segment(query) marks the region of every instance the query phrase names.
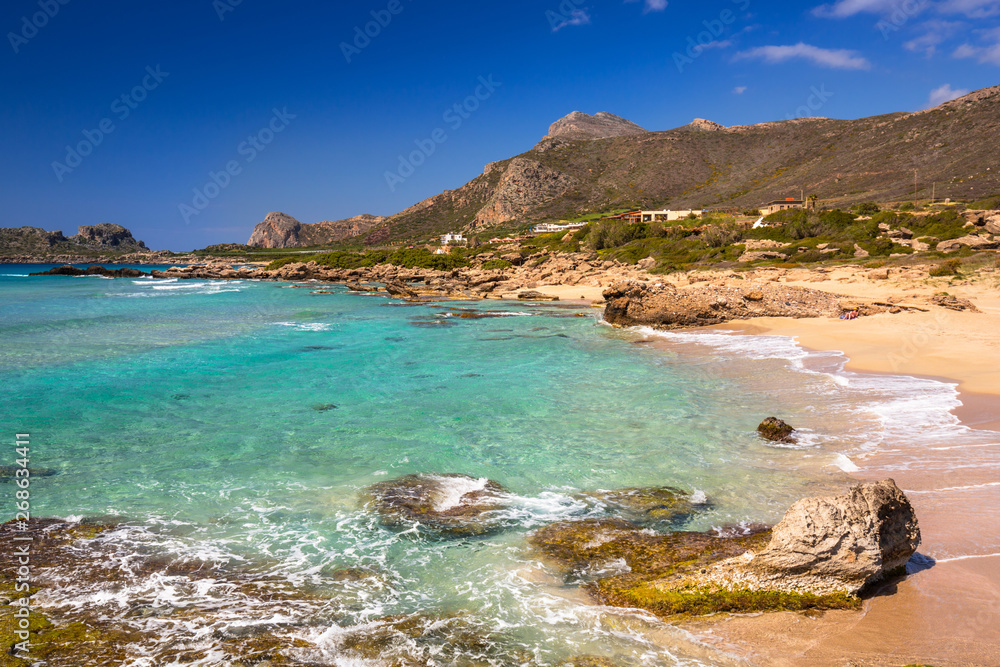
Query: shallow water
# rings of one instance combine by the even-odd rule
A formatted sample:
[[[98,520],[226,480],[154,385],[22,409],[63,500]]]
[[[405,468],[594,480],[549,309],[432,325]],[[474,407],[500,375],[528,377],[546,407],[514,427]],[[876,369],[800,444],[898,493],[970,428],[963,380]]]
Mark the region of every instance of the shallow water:
[[[138,577],[105,588],[65,581],[39,598],[54,609],[86,609],[211,649],[221,629],[262,621],[308,642],[300,657],[327,664],[369,664],[346,648],[350,634],[383,632],[386,615],[461,617],[493,642],[481,664],[517,664],[512,656],[530,654],[537,664],[554,665],[575,654],[608,655],[623,665],[724,664],[727,659],[690,643],[684,635],[646,616],[597,608],[538,561],[523,541],[525,532],[555,520],[603,514],[574,496],[581,491],[655,485],[677,486],[708,500],[705,510],[675,528],[704,529],[743,522],[775,522],[794,499],[840,488],[868,454],[903,433],[954,427],[955,387],[930,381],[843,373],[840,356],[809,354],[781,338],[621,331],[600,324],[593,310],[497,302],[457,305],[496,316],[464,319],[455,303],[408,304],[334,288],[326,295],[277,283],[26,277],[25,266],[0,266],[0,382],[3,388],[2,432],[31,434],[32,466],[56,469],[56,476],[32,479],[32,509],[34,516],[116,517],[125,523],[112,537],[123,564],[135,553],[227,564],[297,591],[323,592],[323,603],[248,601],[244,592],[195,584],[183,577]],[[414,472],[460,473],[497,480],[517,496],[509,516],[516,528],[487,538],[438,540],[384,527],[358,503],[359,491],[370,484]],[[753,432],[760,420],[773,413],[803,430],[795,446],[765,445]],[[364,568],[378,577],[346,585],[334,575],[343,568]],[[157,646],[135,645],[133,665],[157,664]],[[463,664],[455,647],[427,664]],[[141,604],[159,611],[140,621],[129,615]],[[412,639],[399,636],[386,651],[403,650]],[[178,622],[171,610],[202,609]],[[199,664],[219,664],[210,650]]]

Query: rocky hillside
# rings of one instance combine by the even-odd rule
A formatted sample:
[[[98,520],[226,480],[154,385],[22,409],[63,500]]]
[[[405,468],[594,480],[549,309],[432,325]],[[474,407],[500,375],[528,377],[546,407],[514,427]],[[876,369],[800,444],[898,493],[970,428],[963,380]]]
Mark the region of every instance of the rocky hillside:
[[[40,258],[59,255],[97,256],[107,254],[117,254],[143,252],[149,252],[144,242],[136,240],[130,231],[122,226],[108,223],[103,223],[93,226],[80,226],[76,235],[67,238],[61,231],[49,231],[34,227],[8,228],[0,229],[0,257],[11,258],[36,256]]]
[[[284,213],[272,212],[255,228],[247,244],[252,247],[271,248],[281,248],[304,247],[337,243],[366,233],[386,220],[386,218],[364,214],[343,220],[335,221],[324,221],[313,224],[304,224]]]
[[[574,111],[551,125],[546,138],[563,138],[573,140],[588,140],[640,134],[644,134],[649,131],[628,120],[607,112],[599,112],[595,115],[591,115],[578,111]]]
[[[777,198],[813,194],[834,205],[878,200],[899,201],[914,197],[914,170],[917,174],[917,197],[928,200],[934,187],[937,198],[978,199],[1000,192],[1000,171],[995,162],[993,137],[1000,133],[1000,86],[979,91],[924,112],[891,114],[855,120],[808,118],[727,128],[702,118],[675,130],[651,133],[611,114],[571,114],[552,125],[549,135],[527,152],[510,159],[489,164],[481,174],[461,188],[437,195],[388,218],[364,238],[370,244],[434,235],[452,230],[483,231],[501,225],[523,224],[621,208],[648,207],[747,209]]]

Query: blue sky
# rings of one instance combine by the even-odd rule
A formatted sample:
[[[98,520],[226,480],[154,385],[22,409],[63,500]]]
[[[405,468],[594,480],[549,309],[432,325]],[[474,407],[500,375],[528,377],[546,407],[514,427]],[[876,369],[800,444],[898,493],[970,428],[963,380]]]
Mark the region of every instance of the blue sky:
[[[122,0],[6,0],[0,13],[1,173],[4,226],[29,225],[75,233],[77,225],[111,222],[124,225],[155,249],[185,250],[222,242],[243,242],[268,211],[281,210],[307,223],[366,213],[387,215],[473,178],[486,164],[527,150],[544,135],[550,122],[574,110],[615,112],[651,130],[670,130],[699,116],[732,126],[806,115],[851,118],[924,108],[971,90],[1000,84],[1000,0],[837,0],[826,4],[753,0],[548,0],[483,3],[392,0],[325,2],[250,0],[179,0],[149,4]]]

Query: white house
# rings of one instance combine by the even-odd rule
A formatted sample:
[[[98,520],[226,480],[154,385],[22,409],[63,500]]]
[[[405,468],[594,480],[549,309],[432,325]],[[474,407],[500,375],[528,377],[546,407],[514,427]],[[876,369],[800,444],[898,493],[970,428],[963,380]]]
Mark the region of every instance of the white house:
[[[585,226],[588,223],[581,222],[576,223],[568,223],[563,225],[548,223],[543,223],[536,225],[532,228],[532,232],[541,234],[544,233],[556,233],[567,230],[574,229],[579,229]]]
[[[441,237],[441,241],[443,245],[447,245],[453,243],[463,243],[468,240],[461,234],[452,233],[448,233]]]

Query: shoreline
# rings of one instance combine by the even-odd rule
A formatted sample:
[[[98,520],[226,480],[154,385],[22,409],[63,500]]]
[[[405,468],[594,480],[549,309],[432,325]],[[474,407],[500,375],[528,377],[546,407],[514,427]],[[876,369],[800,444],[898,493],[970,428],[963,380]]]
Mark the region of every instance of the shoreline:
[[[883,586],[865,601],[863,612],[828,612],[815,617],[786,613],[695,620],[681,625],[712,646],[736,651],[757,665],[899,665],[916,663],[937,665],[1000,665],[1000,640],[994,631],[1000,620],[1000,548],[974,549],[978,540],[1000,545],[1000,534],[995,515],[1000,511],[998,477],[990,467],[967,469],[962,444],[951,457],[937,452],[953,448],[924,446],[907,454],[913,461],[899,469],[902,458],[890,440],[859,462],[861,469],[850,476],[862,482],[891,477],[909,493],[924,532],[921,554],[950,546],[971,552],[910,566],[907,579]],[[735,331],[748,336],[773,335],[788,337],[808,352],[838,351],[847,359],[843,370],[868,375],[904,375],[953,385],[961,405],[950,411],[961,425],[985,435],[1000,431],[1000,377],[990,371],[1000,366],[999,336],[988,335],[1000,331],[1000,300],[975,288],[960,294],[975,301],[983,313],[948,313],[943,319],[933,313],[875,316],[858,320],[768,318],[731,322],[702,329]],[[999,442],[969,446],[1000,454]],[[933,329],[926,326],[938,318]]]

